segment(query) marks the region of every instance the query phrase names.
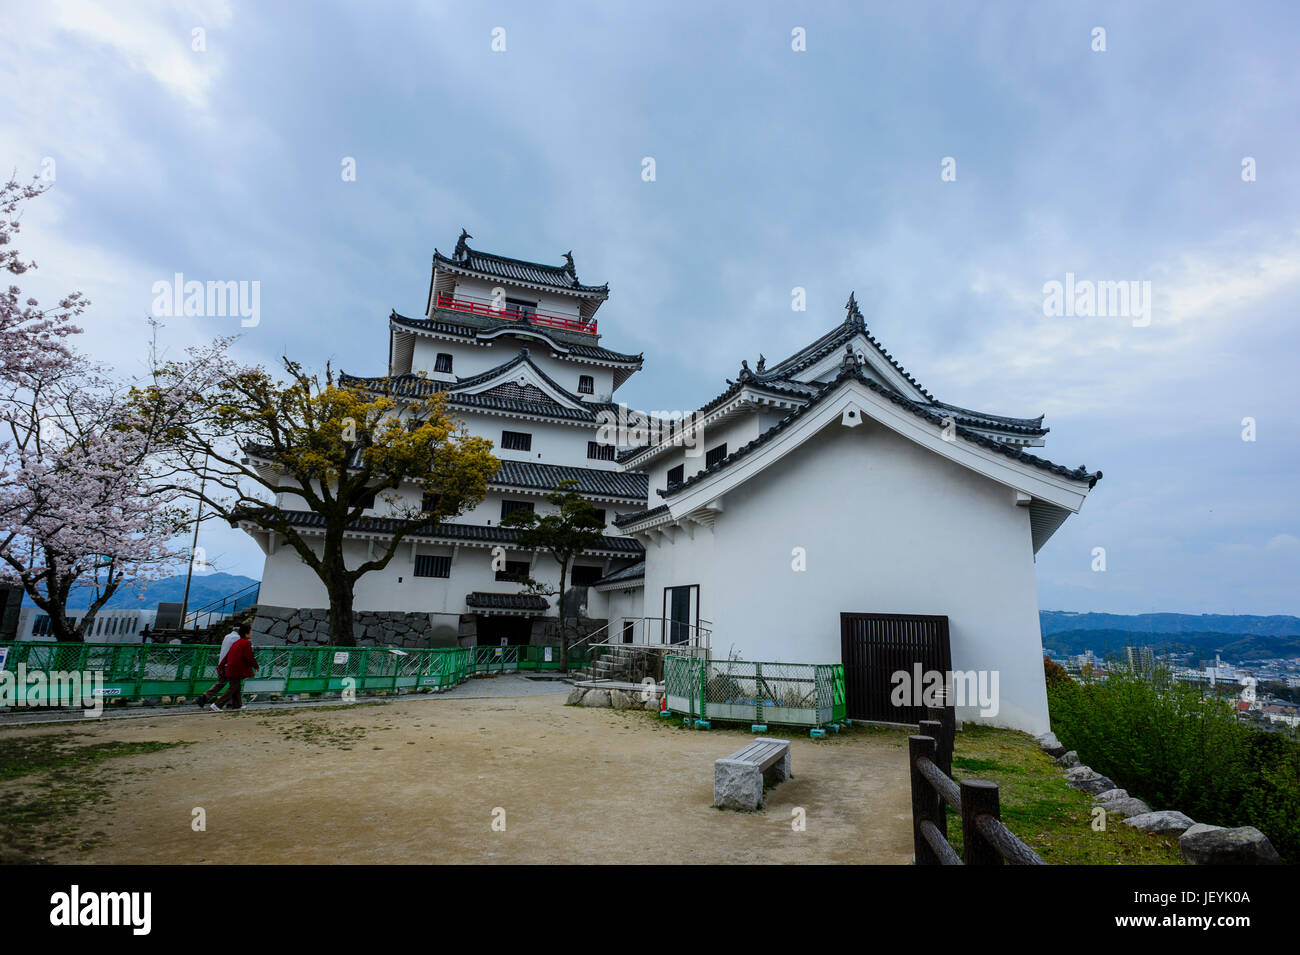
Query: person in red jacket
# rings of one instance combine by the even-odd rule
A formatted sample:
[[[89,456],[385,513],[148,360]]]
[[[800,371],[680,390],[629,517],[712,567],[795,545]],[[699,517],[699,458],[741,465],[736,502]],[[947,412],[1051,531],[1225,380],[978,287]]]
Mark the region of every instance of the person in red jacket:
[[[254,656],[252,645],[247,632],[241,629],[240,636],[230,648],[224,660],[225,666],[225,677],[229,685],[224,695],[209,708],[218,711],[228,704],[230,709],[237,710],[242,709],[242,683],[258,669]]]

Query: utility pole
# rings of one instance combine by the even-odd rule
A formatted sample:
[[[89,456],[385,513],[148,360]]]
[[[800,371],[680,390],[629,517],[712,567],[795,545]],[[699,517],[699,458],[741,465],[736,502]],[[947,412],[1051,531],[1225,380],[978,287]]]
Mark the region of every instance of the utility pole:
[[[206,451],[204,465],[201,475],[201,482],[193,533],[190,556],[188,563],[185,588],[183,597],[180,627],[182,631],[186,628],[186,622],[188,610],[188,602],[194,563],[194,559],[202,516],[202,498],[206,483],[206,469],[208,461],[208,456]]]

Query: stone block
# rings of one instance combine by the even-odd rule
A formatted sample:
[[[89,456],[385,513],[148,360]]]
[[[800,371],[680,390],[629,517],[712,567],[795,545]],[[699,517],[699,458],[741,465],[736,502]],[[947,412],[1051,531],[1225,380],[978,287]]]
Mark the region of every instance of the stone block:
[[[1281,864],[1281,858],[1267,837],[1259,830],[1253,827],[1224,828],[1197,824],[1189,827],[1179,838],[1179,851],[1185,861],[1199,865],[1264,865]]]
[[[714,800],[712,804],[716,807],[744,811],[755,811],[763,806],[763,777],[761,772],[751,764],[719,758],[714,765]]]
[[[1181,834],[1195,824],[1194,820],[1179,811],[1173,810],[1166,810],[1132,816],[1124,820],[1125,824],[1153,833],[1162,833]]]

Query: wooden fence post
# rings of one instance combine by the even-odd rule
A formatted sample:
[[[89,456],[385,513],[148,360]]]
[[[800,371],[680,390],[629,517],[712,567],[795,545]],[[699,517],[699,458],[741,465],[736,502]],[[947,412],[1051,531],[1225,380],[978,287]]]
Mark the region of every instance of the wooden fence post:
[[[986,841],[976,828],[976,820],[981,815],[987,815],[1000,820],[1000,801],[997,783],[981,780],[967,780],[960,783],[961,812],[963,836],[963,860],[966,865],[1002,865],[1004,861],[1000,852]]]
[[[947,706],[927,708],[927,721],[937,722],[941,728],[935,736],[938,745],[936,763],[946,775],[952,776],[952,758],[955,745],[955,710],[953,706]]]
[[[935,750],[931,758],[937,767],[947,775],[951,776],[950,771],[943,766],[943,754],[944,748],[941,736],[942,730],[941,724],[936,721],[927,720],[919,722],[921,736],[929,737],[934,740]],[[945,803],[940,797],[935,808],[935,815],[932,820],[943,835],[947,838],[947,808]],[[926,781],[929,789],[934,790],[932,786]]]
[[[912,815],[915,861],[916,865],[940,865],[939,858],[921,833],[921,822],[927,819],[943,830],[942,805],[939,795],[919,771],[917,764],[918,758],[925,757],[933,761],[936,750],[936,740],[927,736],[909,736],[909,754],[912,802]]]

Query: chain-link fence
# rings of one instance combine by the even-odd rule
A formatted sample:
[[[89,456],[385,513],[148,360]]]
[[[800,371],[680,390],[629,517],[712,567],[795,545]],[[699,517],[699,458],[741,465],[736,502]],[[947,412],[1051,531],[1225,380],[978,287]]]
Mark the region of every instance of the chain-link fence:
[[[845,718],[843,667],[838,664],[798,664],[729,660],[710,660],[672,655],[665,660],[665,691],[668,709],[697,719],[817,727]]]
[[[244,692],[289,695],[304,694],[396,692],[446,688],[466,680],[474,668],[473,648],[407,649],[384,647],[272,647],[253,648],[259,671],[242,685]],[[5,652],[4,669],[26,678],[14,680],[16,703],[23,704],[28,685],[49,684],[55,673],[102,674],[100,693],[107,702],[196,696],[215,682],[219,646],[195,645],[52,643],[27,641],[0,645]]]

